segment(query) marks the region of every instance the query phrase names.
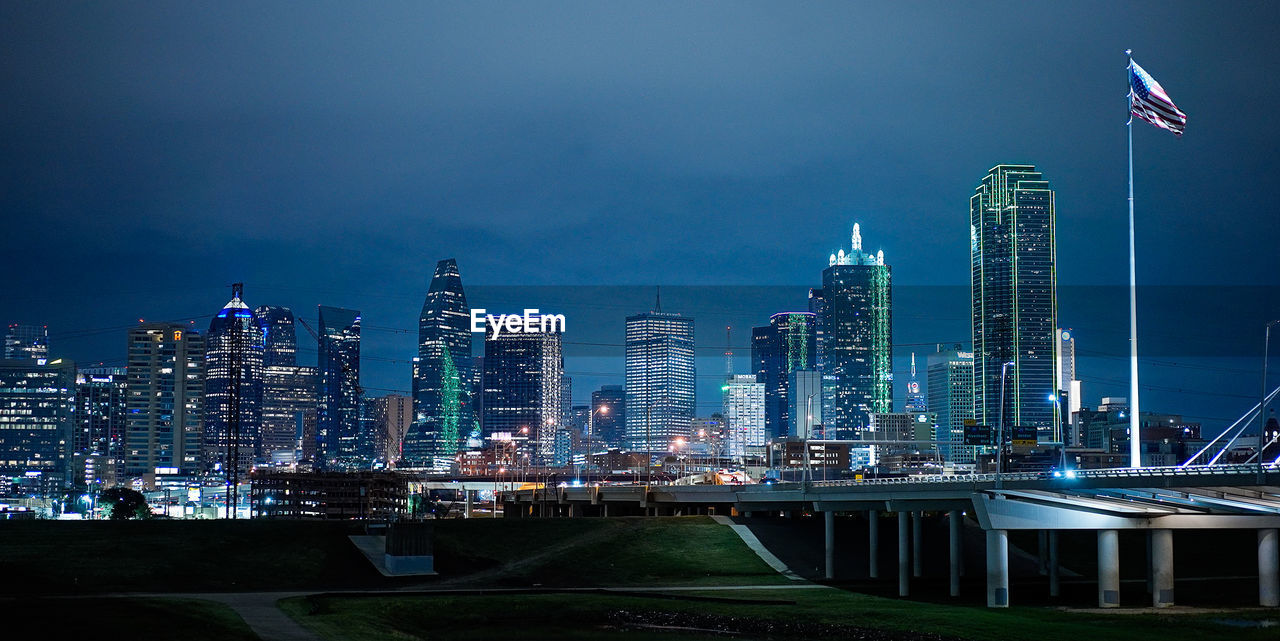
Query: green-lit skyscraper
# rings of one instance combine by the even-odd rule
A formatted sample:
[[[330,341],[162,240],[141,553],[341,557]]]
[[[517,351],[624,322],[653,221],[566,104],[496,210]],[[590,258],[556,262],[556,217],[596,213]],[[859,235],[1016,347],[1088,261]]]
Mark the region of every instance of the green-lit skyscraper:
[[[419,344],[413,383],[414,421],[404,440],[402,454],[404,466],[447,469],[462,442],[477,428],[471,393],[473,369],[470,311],[455,258],[438,261],[419,318]]]
[[[1056,266],[1054,193],[1040,172],[1032,165],[997,165],[984,177],[970,200],[971,284],[972,329],[974,360],[975,421],[997,428],[1002,419],[1007,440],[1012,425],[1037,426],[1041,440],[1055,440],[1055,395]]]
[[[823,289],[811,292],[811,308],[818,311],[819,359],[823,383],[823,415],[826,438],[857,439],[869,426],[871,413],[891,412],[893,403],[892,348],[892,303],[891,268],[884,263],[883,251],[872,254],[863,250],[859,224],[854,224],[850,251],[846,254],[843,249],[830,257],[828,267],[823,273]]]

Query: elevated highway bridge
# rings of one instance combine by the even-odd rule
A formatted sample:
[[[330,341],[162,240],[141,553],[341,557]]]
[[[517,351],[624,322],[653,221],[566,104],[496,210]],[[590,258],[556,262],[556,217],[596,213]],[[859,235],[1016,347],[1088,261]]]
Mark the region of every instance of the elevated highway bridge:
[[[1058,584],[1057,536],[1063,530],[1095,530],[1098,543],[1098,605],[1105,608],[1119,606],[1119,531],[1148,530],[1151,548],[1152,606],[1165,607],[1174,604],[1174,531],[1193,529],[1256,529],[1260,605],[1280,606],[1280,466],[1250,464],[1076,471],[1058,474],[991,474],[742,485],[662,485],[628,484],[546,487],[500,491],[498,497],[507,518],[711,514],[751,516],[766,513],[822,513],[825,523],[826,577],[834,579],[835,521],[836,514],[865,514],[868,528],[868,575],[877,578],[880,513],[895,513],[898,519],[899,594],[907,596],[912,575],[919,576],[921,519],[932,516],[948,520],[951,594],[960,593],[962,519],[970,517],[985,531],[987,606],[1009,606],[1009,531],[1044,531],[1047,539],[1050,594],[1056,595]]]

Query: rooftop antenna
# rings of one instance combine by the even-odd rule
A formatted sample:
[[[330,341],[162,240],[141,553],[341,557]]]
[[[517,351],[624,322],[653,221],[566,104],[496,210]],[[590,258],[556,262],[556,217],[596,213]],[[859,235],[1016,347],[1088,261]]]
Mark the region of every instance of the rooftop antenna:
[[[654,313],[661,313],[661,293],[660,286],[657,286]]]

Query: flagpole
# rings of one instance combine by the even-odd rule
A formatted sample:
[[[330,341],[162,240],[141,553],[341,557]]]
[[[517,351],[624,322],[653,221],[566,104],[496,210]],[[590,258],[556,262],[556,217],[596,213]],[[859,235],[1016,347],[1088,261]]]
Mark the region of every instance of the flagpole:
[[[1129,230],[1129,292],[1130,314],[1130,368],[1131,372],[1130,389],[1130,468],[1141,468],[1141,452],[1138,366],[1136,295],[1135,227],[1133,175],[1132,100],[1130,96],[1128,107],[1130,114],[1128,125],[1128,180]],[[1132,65],[1131,50],[1126,50],[1126,54],[1130,55],[1127,75],[1132,73]]]

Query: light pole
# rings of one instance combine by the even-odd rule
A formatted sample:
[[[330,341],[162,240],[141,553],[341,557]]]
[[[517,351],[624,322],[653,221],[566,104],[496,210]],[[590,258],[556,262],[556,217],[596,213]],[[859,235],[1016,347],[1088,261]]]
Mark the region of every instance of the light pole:
[[[1000,406],[998,415],[997,436],[996,475],[996,484],[997,488],[1001,486],[1002,480],[1004,442],[1003,434],[1004,430],[1005,391],[1007,372],[1008,367],[1015,364],[1012,360],[1002,364]]]
[[[1262,374],[1259,409],[1259,429],[1257,458],[1258,466],[1258,479],[1260,484],[1263,480],[1264,471],[1263,462],[1263,450],[1265,446],[1266,420],[1266,396],[1267,370],[1269,355],[1270,332],[1273,326],[1280,324],[1280,320],[1272,320],[1265,325],[1264,356],[1262,365]]]
[[[812,474],[811,457],[808,442],[811,435],[813,418],[812,411],[812,400],[816,393],[809,393],[806,399],[806,418],[804,436],[802,443],[804,449],[805,461],[805,485],[808,486],[812,481]]]
[[[608,414],[609,405],[601,405],[590,413],[587,428],[585,453],[583,466],[588,472],[588,480],[591,466],[591,436],[594,431],[594,422],[597,414]]]

